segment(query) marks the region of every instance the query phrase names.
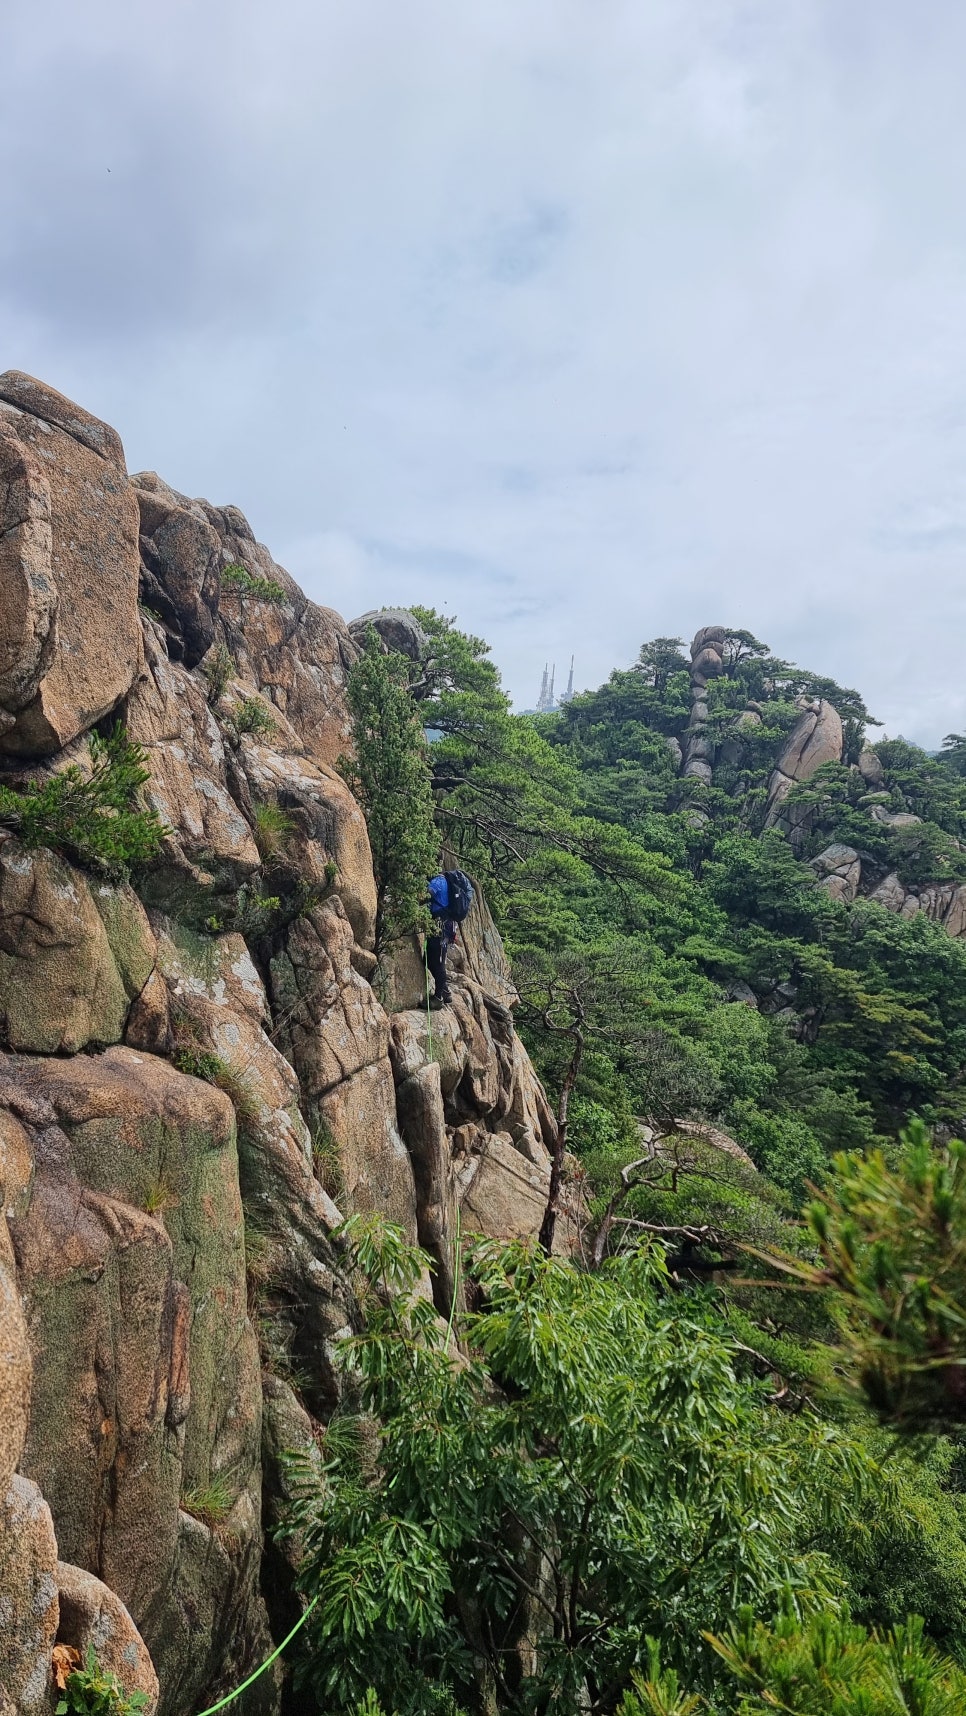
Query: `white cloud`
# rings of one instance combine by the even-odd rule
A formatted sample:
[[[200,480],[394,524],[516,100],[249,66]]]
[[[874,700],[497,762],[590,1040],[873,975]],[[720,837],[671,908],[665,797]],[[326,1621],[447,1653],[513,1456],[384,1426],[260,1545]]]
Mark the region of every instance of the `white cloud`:
[[[892,729],[931,741],[966,722],[959,656],[966,515],[966,208],[959,185],[966,130],[961,90],[966,14],[950,0],[923,11],[896,0],[527,0],[455,8],[441,0],[275,0],[212,0],[150,8],[136,0],[39,0],[7,22],[0,140],[18,168],[0,184],[0,302],[7,362],[40,374],[119,426],[133,466],[154,466],[177,486],[241,505],[262,537],[316,598],[355,612],[385,602],[432,601],[488,637],[518,699],[530,702],[545,657],[577,655],[577,681],[594,684],[649,636],[721,619],[753,629],[778,651],[859,687]]]

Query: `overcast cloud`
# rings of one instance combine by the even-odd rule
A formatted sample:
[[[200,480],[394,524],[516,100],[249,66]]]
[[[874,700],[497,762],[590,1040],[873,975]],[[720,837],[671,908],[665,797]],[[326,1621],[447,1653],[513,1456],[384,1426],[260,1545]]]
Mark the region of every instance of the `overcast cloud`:
[[[164,0],[0,0],[0,367],[26,368],[118,427],[133,469],[153,467],[178,488],[243,507],[257,534],[314,597],[346,613],[415,600],[445,608],[488,639],[518,704],[533,702],[544,659],[577,660],[577,685],[595,685],[650,637],[721,621],[753,630],[779,653],[858,687],[889,730],[931,745],[966,724],[966,7],[956,0],[383,0]]]

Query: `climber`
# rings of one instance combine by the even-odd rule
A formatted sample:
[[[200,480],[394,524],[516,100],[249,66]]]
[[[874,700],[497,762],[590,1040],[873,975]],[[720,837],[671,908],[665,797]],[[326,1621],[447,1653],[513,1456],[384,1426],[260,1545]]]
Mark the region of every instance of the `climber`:
[[[457,940],[457,925],[465,919],[472,905],[474,897],[473,887],[466,874],[459,869],[438,874],[429,880],[429,904],[431,917],[439,927],[434,934],[427,937],[425,947],[425,961],[428,971],[433,977],[435,993],[430,1005],[444,1006],[450,1004],[451,996],[447,977],[446,964],[449,947]]]

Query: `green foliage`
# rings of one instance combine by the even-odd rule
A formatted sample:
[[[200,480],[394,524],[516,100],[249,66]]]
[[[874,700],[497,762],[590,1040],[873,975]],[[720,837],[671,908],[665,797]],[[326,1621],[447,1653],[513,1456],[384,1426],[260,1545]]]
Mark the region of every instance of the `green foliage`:
[[[236,671],[236,665],[232,656],[224,644],[220,643],[212,646],[206,655],[202,664],[202,671],[207,681],[207,702],[213,706],[217,705]]]
[[[632,1689],[625,1692],[618,1709],[617,1716],[697,1716],[708,1709],[707,1701],[699,1694],[688,1694],[683,1691],[676,1670],[663,1671],[661,1667],[659,1642],[653,1639],[647,1639],[649,1660],[647,1674],[635,1672],[632,1676]]]
[[[914,1617],[883,1635],[853,1623],[847,1611],[816,1614],[804,1622],[788,1598],[781,1615],[771,1628],[755,1620],[751,1609],[743,1606],[732,1629],[723,1637],[710,1640],[743,1690],[737,1716],[760,1716],[779,1711],[791,1716],[957,1716],[966,1706],[966,1674],[955,1664],[942,1658],[924,1637],[921,1619]]]
[[[352,721],[354,756],[340,759],[339,768],[363,809],[367,821],[376,885],[375,952],[381,956],[396,939],[427,921],[423,905],[427,881],[436,866],[438,839],[434,829],[428,749],[409,691],[409,662],[399,654],[385,653],[374,629],[369,627],[362,655],[349,672],[346,695]]]
[[[240,563],[232,563],[222,568],[221,575],[221,587],[255,599],[278,605],[286,601],[286,591],[276,580],[252,574]]]
[[[275,802],[266,802],[256,806],[253,821],[253,834],[262,862],[274,860],[282,853],[295,828],[295,823],[292,817]]]
[[[226,1070],[226,1064],[220,1056],[213,1052],[192,1044],[187,1044],[176,1049],[172,1056],[173,1063],[178,1071],[216,1085]]]
[[[85,1663],[75,1668],[66,1677],[63,1694],[56,1706],[57,1716],[134,1716],[148,1707],[149,1697],[141,1691],[125,1694],[115,1675],[100,1668],[93,1646],[89,1646]]]
[[[242,884],[235,897],[230,917],[230,926],[248,939],[254,939],[267,932],[282,909],[282,899],[280,895],[263,893],[259,883]]]
[[[863,1428],[858,1432],[881,1473],[873,1506],[847,1534],[818,1524],[820,1545],[845,1576],[847,1596],[854,1616],[883,1630],[903,1622],[912,1611],[922,1616],[933,1643],[962,1663],[966,1663],[966,1499],[962,1492],[959,1437],[918,1440]],[[826,1371],[835,1353],[825,1354]]]
[[[311,1129],[311,1147],[314,1172],[326,1192],[338,1202],[345,1195],[345,1187],[341,1155],[330,1125],[323,1117],[319,1115]]]
[[[259,696],[244,698],[233,714],[234,725],[239,734],[247,734],[257,737],[269,737],[277,732],[277,724],[268,706]]]
[[[914,1131],[905,1157],[895,1144],[907,1113],[918,1112],[942,1139],[966,1121],[966,950],[940,924],[830,897],[809,861],[837,840],[860,853],[865,891],[891,872],[917,889],[966,880],[966,742],[954,736],[936,759],[900,741],[880,742],[881,793],[855,769],[869,717],[859,695],[773,657],[751,633],[727,633],[723,673],[706,687],[714,784],[680,776],[670,741],[685,738],[691,703],[688,663],[677,638],[645,644],[635,665],[550,716],[513,717],[486,645],[431,610],[416,611],[428,640],[418,662],[366,650],[396,699],[388,733],[434,732],[419,766],[430,773],[439,842],[483,881],[523,995],[517,1020],[555,1104],[571,1076],[567,1171],[604,1236],[601,1272],[587,1276],[519,1254],[478,1253],[467,1363],[455,1371],[430,1307],[419,1308],[411,1255],[385,1234],[352,1229],[356,1260],[382,1283],[351,1356],[367,1416],[328,1427],[323,1484],[306,1478],[297,1525],[309,1547],[305,1589],[322,1591],[304,1681],[336,1716],[369,1695],[403,1716],[459,1704],[512,1716],[553,1708],[662,1716],[772,1708],[784,1671],[776,1656],[769,1688],[737,1684],[698,1635],[731,1628],[744,1592],[759,1617],[774,1611],[787,1572],[804,1651],[819,1651],[807,1614],[818,1607],[835,1626],[880,1629],[868,1660],[885,1661],[890,1632],[918,1609],[931,1640],[966,1661],[966,1524],[958,1440],[889,1449],[867,1406],[887,1425],[960,1434],[966,1394],[959,1287],[960,1145],[938,1151]],[[769,779],[804,698],[829,697],[843,716],[846,753],[788,796],[797,839],[762,828]],[[856,1711],[906,1710],[877,1703],[855,1645]],[[692,1129],[707,1122],[737,1140],[755,1167]],[[809,1183],[824,1189],[806,1229],[793,1216]],[[801,1711],[829,1708],[838,1689],[807,1690]],[[432,862],[406,858],[402,885],[414,889]],[[922,819],[895,826],[872,817],[876,805]],[[768,1283],[778,1256],[791,1290],[779,1296]],[[573,997],[580,1001],[581,1054],[574,1062]],[[383,691],[369,683],[358,717],[373,712]],[[835,1381],[845,1370],[861,1384],[848,1394]]]
[[[211,1528],[221,1524],[230,1514],[235,1501],[230,1484],[223,1475],[216,1475],[204,1486],[186,1491],[181,1495],[180,1508]]]
[[[163,1216],[165,1210],[177,1206],[179,1199],[177,1194],[164,1177],[151,1181],[145,1193],[143,1207],[148,1214]]]
[[[150,776],[142,748],[128,740],[122,724],[116,724],[107,738],[91,734],[89,775],[75,764],[19,790],[0,783],[0,826],[14,830],[27,847],[45,846],[64,853],[81,864],[116,875],[131,867],[147,864],[158,854],[167,831],[159,816],[138,806],[138,793]]]
[[[818,1264],[784,1263],[790,1274],[828,1293],[850,1367],[868,1403],[884,1422],[906,1431],[932,1430],[966,1422],[966,1144],[957,1140],[938,1150],[921,1121],[913,1121],[901,1137],[905,1151],[894,1166],[878,1150],[865,1156],[837,1155],[822,1195],[809,1206],[808,1221],[818,1252]]]
[[[320,1599],[309,1624],[314,1649],[298,1672],[326,1712],[349,1711],[368,1688],[406,1714],[432,1708],[430,1694],[480,1706],[490,1696],[504,1712],[608,1710],[651,1660],[647,1635],[659,1639],[667,1665],[709,1694],[717,1683],[714,1657],[701,1644],[700,1629],[726,1626],[740,1600],[768,1609],[790,1582],[804,1608],[827,1601],[832,1587],[826,1562],[805,1549],[806,1487],[834,1466],[841,1509],[866,1481],[844,1443],[769,1417],[756,1390],[736,1377],[728,1342],[710,1319],[665,1297],[661,1256],[638,1249],[590,1275],[521,1247],[478,1246],[471,1266],[484,1307],[464,1325],[473,1357],[455,1367],[434,1309],[418,1290],[425,1257],[407,1246],[399,1232],[356,1217],[345,1230],[358,1265],[370,1282],[365,1333],[345,1344],[369,1417],[334,1419],[325,1438],[323,1476],[303,1462],[288,1528],[303,1544],[302,1589]]]

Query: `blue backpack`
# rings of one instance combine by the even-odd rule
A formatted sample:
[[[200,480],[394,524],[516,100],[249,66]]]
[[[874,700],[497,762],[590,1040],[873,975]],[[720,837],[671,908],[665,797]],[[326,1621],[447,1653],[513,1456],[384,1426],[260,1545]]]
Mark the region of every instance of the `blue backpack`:
[[[460,923],[465,919],[474,901],[474,888],[467,875],[461,869],[445,872],[445,878],[448,885],[449,901],[447,916],[455,922]]]
[[[445,875],[440,874],[432,878],[429,883],[430,910],[433,917],[442,918],[448,914],[450,893],[447,879]]]
[[[474,899],[473,885],[462,870],[457,869],[433,877],[429,883],[430,908],[432,916],[456,923],[462,922],[468,914]]]

